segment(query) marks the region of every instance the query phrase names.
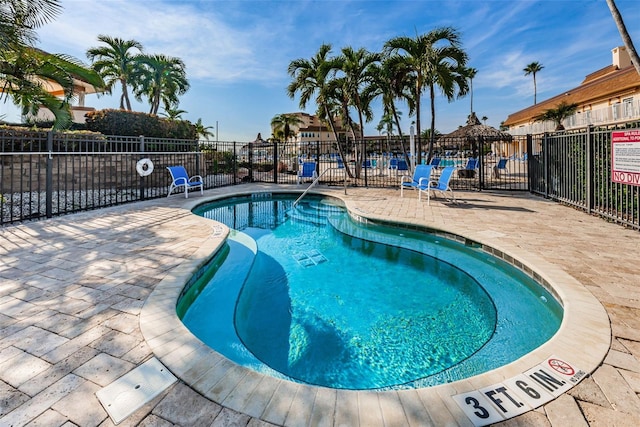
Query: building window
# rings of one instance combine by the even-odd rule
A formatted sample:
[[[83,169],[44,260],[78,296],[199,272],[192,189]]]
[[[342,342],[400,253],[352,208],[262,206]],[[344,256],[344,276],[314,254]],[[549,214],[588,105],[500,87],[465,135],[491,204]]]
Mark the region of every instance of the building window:
[[[633,98],[632,97],[623,99],[623,116],[626,118],[633,117]]]

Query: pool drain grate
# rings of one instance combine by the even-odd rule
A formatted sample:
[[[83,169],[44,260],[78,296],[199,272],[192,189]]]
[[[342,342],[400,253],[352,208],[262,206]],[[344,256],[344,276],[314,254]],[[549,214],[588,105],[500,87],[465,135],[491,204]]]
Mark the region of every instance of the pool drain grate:
[[[117,425],[145,404],[150,401],[178,380],[159,360],[154,357],[144,363],[105,387],[97,391],[96,395],[116,426]]]
[[[293,256],[293,257],[301,266],[306,267],[314,266],[324,262],[329,261],[322,253],[317,250],[312,250],[306,252],[300,253]]]

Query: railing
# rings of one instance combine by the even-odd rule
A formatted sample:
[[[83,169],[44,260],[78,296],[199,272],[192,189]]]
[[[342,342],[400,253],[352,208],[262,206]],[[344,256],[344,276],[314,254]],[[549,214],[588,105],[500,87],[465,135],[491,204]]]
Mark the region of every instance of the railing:
[[[297,207],[296,206],[303,197],[315,186],[316,186],[322,177],[322,176],[326,174],[332,170],[336,170],[339,168],[328,168],[330,169],[326,169],[316,178],[314,180],[297,199],[293,202],[292,207],[293,208]],[[345,195],[346,193],[346,186],[347,178],[345,175]]]

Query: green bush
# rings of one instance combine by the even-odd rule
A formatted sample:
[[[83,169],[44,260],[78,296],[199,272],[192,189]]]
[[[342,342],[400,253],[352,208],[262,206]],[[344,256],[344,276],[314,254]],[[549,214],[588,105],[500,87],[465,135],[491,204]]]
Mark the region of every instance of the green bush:
[[[197,139],[196,130],[194,125],[188,121],[184,120],[176,120],[164,119],[157,116],[144,113],[121,110],[109,109],[94,111],[86,113],[86,128],[91,131],[99,132],[105,135],[130,136],[139,136],[143,135],[148,137],[182,139],[188,139],[193,140]]]

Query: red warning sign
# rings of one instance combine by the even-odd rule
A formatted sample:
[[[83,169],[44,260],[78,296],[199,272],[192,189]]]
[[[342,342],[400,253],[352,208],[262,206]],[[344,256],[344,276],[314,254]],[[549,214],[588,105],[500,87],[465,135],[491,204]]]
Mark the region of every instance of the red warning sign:
[[[565,362],[559,359],[551,358],[548,361],[549,366],[556,371],[564,375],[571,376],[575,375],[575,371],[572,366]]]

